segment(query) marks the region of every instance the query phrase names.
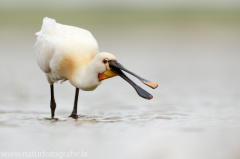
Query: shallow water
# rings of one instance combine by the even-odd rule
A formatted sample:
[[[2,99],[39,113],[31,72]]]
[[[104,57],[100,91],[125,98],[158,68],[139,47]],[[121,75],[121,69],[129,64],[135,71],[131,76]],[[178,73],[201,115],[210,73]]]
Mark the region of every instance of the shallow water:
[[[240,47],[240,30],[177,30],[153,28],[149,30],[94,30],[93,34],[98,41],[101,51],[106,51],[115,54],[119,62],[134,72],[159,84],[159,87],[155,90],[148,88],[132,77],[131,78],[155,97],[151,101],[140,98],[131,86],[120,78],[116,77],[105,81],[94,92],[86,92],[80,91],[78,111],[79,119],[69,118],[73,104],[75,88],[67,82],[55,85],[57,107],[56,112],[56,118],[50,119],[49,98],[49,86],[45,77],[36,64],[33,46],[35,39],[33,30],[14,31],[5,29],[0,32],[1,73],[0,108],[0,148],[1,152],[9,151],[14,152],[40,152],[44,151],[65,152],[87,152],[87,158],[120,158],[133,158],[144,159],[148,158],[177,159],[211,159],[215,158],[222,159],[240,159],[240,109],[239,105],[240,95],[239,55]]]

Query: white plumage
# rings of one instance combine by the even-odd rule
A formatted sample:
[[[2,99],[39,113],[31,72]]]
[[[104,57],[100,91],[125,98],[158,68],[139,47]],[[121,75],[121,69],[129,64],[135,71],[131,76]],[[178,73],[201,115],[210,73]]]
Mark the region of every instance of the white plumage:
[[[146,99],[153,99],[152,95],[147,92],[137,85],[126,76],[121,70],[127,72],[136,77],[145,84],[154,89],[157,87],[157,84],[144,79],[135,74],[127,69],[117,62],[116,58],[112,54],[103,52],[104,53],[99,53],[98,45],[95,39],[89,31],[79,28],[71,26],[59,24],[53,19],[48,18],[44,18],[43,23],[41,30],[37,33],[37,40],[35,45],[37,62],[42,71],[46,74],[47,79],[50,85],[51,93],[51,100],[50,105],[52,117],[54,117],[56,105],[54,95],[54,88],[53,84],[59,80],[65,81],[69,80],[72,85],[76,87],[75,99],[74,106],[71,117],[77,118],[77,105],[79,89],[87,91],[91,91],[97,88],[98,85],[100,85],[102,80],[113,77],[117,75],[121,76],[125,80],[134,87],[134,88],[140,96]]]
[[[69,80],[71,84],[80,89],[88,91],[93,90],[101,83],[98,78],[99,74],[105,72],[108,67],[103,64],[101,60],[107,59],[111,60],[115,60],[115,58],[112,54],[106,53],[98,53],[99,51],[97,42],[90,32],[86,30],[76,27],[64,25],[57,23],[54,19],[46,18],[43,19],[43,23],[42,27],[40,31],[36,33],[37,39],[35,46],[37,63],[41,69],[46,75],[48,82],[51,84],[60,80],[64,81]]]

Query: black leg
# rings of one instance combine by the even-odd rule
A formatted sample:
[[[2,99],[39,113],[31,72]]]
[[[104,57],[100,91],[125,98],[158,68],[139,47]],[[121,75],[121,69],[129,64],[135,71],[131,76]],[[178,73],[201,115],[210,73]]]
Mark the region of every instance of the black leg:
[[[51,99],[50,103],[51,113],[52,119],[54,117],[56,106],[54,95],[54,85],[52,85],[54,84],[50,85],[51,93]]]
[[[70,116],[70,117],[77,118],[77,110],[78,98],[79,92],[79,88],[76,88],[75,97],[73,110],[71,115]]]

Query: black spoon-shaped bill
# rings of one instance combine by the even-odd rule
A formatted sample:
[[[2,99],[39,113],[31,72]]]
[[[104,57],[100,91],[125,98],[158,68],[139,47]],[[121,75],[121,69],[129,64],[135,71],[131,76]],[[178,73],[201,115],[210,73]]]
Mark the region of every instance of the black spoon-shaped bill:
[[[112,71],[121,77],[125,80],[130,84],[131,84],[136,91],[137,91],[138,95],[146,99],[151,99],[154,97],[151,94],[146,91],[136,84],[131,80],[121,71],[119,67],[122,67],[117,64],[120,64],[115,61],[116,60],[111,60],[110,62],[109,60],[109,66],[111,70]]]
[[[155,83],[145,79],[139,76],[125,68],[125,67],[115,60],[110,60],[109,63],[111,69],[111,66],[114,66],[132,75],[139,79],[141,82],[150,87],[154,89],[158,87],[159,86]]]

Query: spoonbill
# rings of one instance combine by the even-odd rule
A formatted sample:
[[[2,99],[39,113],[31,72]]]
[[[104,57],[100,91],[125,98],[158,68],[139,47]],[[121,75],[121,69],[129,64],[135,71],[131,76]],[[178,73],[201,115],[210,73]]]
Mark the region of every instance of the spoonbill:
[[[96,89],[101,83],[101,81],[118,75],[128,82],[136,91],[138,95],[146,99],[151,99],[154,97],[144,90],[128,78],[121,70],[122,70],[136,77],[142,82],[148,86],[154,89],[158,86],[156,83],[152,82],[140,77],[127,69],[117,61],[115,56],[109,53],[103,52],[99,53],[98,43],[90,32],[84,29],[72,26],[65,25],[58,23],[53,19],[45,17],[40,31],[36,33],[37,37],[36,42],[34,46],[36,53],[36,57],[37,63],[40,68],[45,74],[50,86],[51,98],[50,102],[51,114],[52,118],[54,117],[56,106],[54,95],[54,83],[60,80],[63,82],[67,80],[76,88],[73,110],[70,117],[77,118],[77,104],[78,100],[79,90],[80,89],[84,91],[92,91]]]

